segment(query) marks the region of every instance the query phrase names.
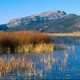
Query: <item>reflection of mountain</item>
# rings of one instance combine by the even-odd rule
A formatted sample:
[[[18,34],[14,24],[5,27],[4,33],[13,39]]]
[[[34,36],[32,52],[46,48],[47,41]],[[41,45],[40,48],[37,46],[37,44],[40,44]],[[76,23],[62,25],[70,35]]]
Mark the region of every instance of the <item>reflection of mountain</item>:
[[[47,12],[43,12],[43,13],[30,16],[24,17],[20,19],[18,19],[10,20],[9,23],[2,25],[0,25],[0,30],[7,31],[11,31],[26,30],[36,31],[47,32],[67,32],[80,31],[80,16],[73,14],[68,14],[63,11],[59,11],[53,12],[49,11]]]

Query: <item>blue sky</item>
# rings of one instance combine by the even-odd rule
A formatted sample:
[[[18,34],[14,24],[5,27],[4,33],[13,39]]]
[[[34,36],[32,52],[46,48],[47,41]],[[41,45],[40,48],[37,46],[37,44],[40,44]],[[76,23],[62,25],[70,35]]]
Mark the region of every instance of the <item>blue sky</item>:
[[[23,17],[26,16],[33,14],[42,12],[47,11],[48,11],[63,10],[67,12],[68,13],[73,13],[80,14],[80,0],[0,0],[0,23],[4,23],[9,21],[10,19]]]

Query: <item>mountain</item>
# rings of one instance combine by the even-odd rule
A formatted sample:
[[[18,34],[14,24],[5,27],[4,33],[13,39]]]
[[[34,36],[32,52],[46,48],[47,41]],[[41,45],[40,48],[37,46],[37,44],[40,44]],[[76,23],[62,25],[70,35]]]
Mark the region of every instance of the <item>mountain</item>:
[[[30,16],[25,17],[18,19],[14,19],[10,20],[7,24],[4,24],[0,25],[0,30],[3,31],[16,31],[27,30],[32,31],[47,32],[71,32],[80,31],[80,16],[75,14],[67,14],[67,13],[63,11],[59,11],[59,10],[54,12],[52,11],[45,12],[38,14],[37,14]]]

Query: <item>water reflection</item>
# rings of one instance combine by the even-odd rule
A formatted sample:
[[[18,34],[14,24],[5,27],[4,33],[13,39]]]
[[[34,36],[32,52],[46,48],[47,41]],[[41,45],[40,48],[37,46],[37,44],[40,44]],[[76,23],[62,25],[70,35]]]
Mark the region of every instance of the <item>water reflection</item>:
[[[5,55],[7,54],[0,55],[0,80],[16,80],[14,79],[21,80],[28,80],[26,79],[30,80],[32,79],[33,80],[42,80],[40,79],[44,80],[42,79],[46,80],[61,79],[73,79],[74,76],[74,79],[80,79],[80,59],[79,61],[80,57],[80,46],[78,45],[69,45],[71,46],[67,46],[67,48],[63,50],[57,50],[48,54],[37,54],[33,53],[29,54],[13,54]]]

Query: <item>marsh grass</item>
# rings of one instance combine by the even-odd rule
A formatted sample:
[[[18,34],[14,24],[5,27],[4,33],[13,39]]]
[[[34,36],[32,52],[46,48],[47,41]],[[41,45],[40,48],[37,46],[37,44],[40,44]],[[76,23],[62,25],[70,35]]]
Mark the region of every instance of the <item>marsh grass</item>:
[[[48,44],[44,43],[40,43],[36,44],[35,45],[33,44],[23,45],[16,48],[16,51],[20,53],[49,53],[53,52],[54,45],[49,43]]]
[[[50,53],[54,51],[57,47],[52,43],[50,38],[48,37],[50,36],[48,36],[43,33],[37,32],[23,31],[19,31],[15,32],[0,32],[0,53],[4,54],[5,53]],[[59,46],[58,48],[60,48]]]
[[[48,36],[43,33],[37,32],[22,31],[19,31],[15,32],[0,32],[0,53],[26,53],[37,52],[41,53],[39,52],[51,52],[53,49],[53,44],[52,46],[51,41]]]

